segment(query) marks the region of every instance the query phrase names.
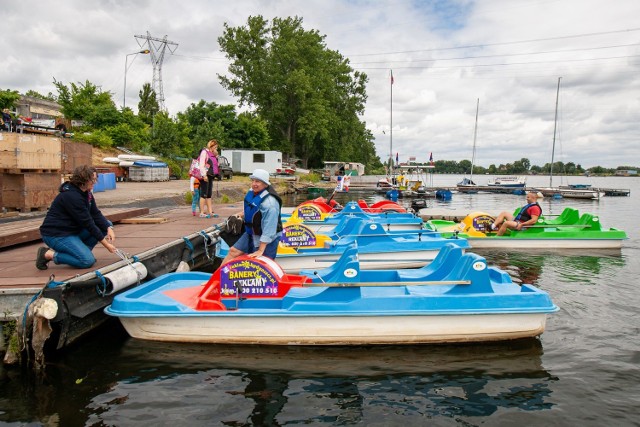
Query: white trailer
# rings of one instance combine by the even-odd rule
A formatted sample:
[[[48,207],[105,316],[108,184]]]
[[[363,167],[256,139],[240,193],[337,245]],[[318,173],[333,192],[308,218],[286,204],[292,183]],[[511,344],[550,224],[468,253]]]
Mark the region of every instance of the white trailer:
[[[223,149],[220,154],[227,158],[230,162],[234,173],[245,173],[249,174],[258,168],[267,170],[271,174],[275,174],[277,170],[282,168],[282,153],[277,151],[248,150],[232,149]]]

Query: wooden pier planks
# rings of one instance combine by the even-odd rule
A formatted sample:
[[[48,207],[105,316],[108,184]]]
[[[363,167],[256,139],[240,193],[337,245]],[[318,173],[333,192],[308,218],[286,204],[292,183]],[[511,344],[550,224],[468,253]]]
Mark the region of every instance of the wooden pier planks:
[[[42,217],[34,219],[8,222],[0,225],[0,248],[10,247],[18,244],[40,240],[40,235],[39,228],[43,221]],[[123,220],[149,214],[149,208],[106,208],[101,210],[105,216],[115,224]]]

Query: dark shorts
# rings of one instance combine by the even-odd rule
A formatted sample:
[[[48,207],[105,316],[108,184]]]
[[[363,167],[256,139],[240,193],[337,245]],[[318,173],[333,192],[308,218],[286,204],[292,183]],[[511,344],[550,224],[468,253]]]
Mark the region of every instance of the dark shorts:
[[[200,197],[205,199],[209,199],[212,198],[213,182],[213,177],[209,176],[207,181],[203,180],[199,180],[200,184]]]
[[[233,246],[236,249],[246,254],[249,254],[255,252],[256,248],[254,248],[252,236],[245,232],[241,236],[238,240]],[[278,244],[280,240],[280,235],[275,240],[268,244],[265,250],[263,255],[269,258],[274,259],[276,258]]]

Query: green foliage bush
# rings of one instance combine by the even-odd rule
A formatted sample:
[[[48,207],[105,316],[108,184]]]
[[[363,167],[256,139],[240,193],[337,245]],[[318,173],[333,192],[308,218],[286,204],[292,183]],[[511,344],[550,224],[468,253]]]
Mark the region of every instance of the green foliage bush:
[[[318,173],[312,172],[308,174],[300,174],[299,177],[299,182],[317,183],[321,180],[321,176]]]
[[[96,147],[105,149],[114,147],[114,143],[113,139],[109,136],[107,132],[102,130],[94,130],[90,132],[86,132],[76,136],[76,139],[90,144]]]

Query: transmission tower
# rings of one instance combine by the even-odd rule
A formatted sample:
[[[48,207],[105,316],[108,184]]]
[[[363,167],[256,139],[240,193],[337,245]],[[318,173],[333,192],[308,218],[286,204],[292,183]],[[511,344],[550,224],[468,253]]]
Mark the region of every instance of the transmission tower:
[[[134,35],[141,49],[145,48],[150,50],[150,54],[153,67],[153,75],[152,88],[155,93],[159,108],[162,111],[166,111],[164,100],[165,100],[164,96],[162,78],[162,65],[167,47],[171,53],[174,53],[178,46],[178,44],[168,40],[166,35],[162,39],[151,36],[148,30],[146,35]]]

